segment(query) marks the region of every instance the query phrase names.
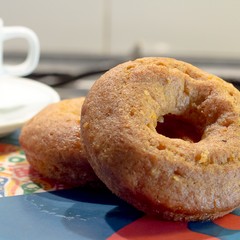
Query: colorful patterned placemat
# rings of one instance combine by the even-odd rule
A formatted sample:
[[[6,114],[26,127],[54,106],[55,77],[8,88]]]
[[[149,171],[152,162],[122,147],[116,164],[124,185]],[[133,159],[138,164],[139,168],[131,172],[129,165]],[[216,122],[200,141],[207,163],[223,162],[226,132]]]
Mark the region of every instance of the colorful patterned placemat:
[[[41,192],[46,191],[50,191],[62,189],[68,187],[61,184],[58,184],[49,179],[45,178],[38,174],[38,172],[34,171],[30,166],[26,159],[24,152],[17,146],[9,144],[0,143],[0,197],[4,197],[20,195]]]
[[[60,240],[67,239],[75,240],[79,239],[100,240],[106,239],[111,240],[155,240],[159,239],[168,240],[214,240],[218,239],[225,240],[240,240],[240,208],[222,218],[209,222],[191,222],[187,223],[163,221],[143,214],[107,191],[99,192],[81,188],[68,188],[68,186],[57,184],[50,180],[42,177],[30,167],[23,152],[18,145],[12,145],[13,139],[10,142],[0,141],[0,221],[5,224],[0,225],[0,239],[11,240],[44,239],[56,239]],[[13,225],[14,221],[14,231],[12,231]]]

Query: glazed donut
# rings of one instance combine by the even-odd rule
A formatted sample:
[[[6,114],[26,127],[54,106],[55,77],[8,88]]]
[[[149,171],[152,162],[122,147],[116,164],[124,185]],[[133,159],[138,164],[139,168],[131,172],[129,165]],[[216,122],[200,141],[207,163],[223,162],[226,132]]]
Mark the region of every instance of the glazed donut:
[[[23,127],[19,138],[20,144],[26,155],[26,157],[33,169],[37,170],[42,176],[49,178],[64,184],[81,186],[89,184],[92,185],[97,184],[101,181],[96,176],[89,164],[86,155],[80,135],[80,114],[82,105],[84,101],[83,97],[80,98],[68,99],[49,105],[34,117],[27,123]]]
[[[95,172],[111,191],[140,210],[148,214],[152,214],[168,220],[183,221],[210,220],[225,215],[240,205],[240,110],[240,92],[230,84],[187,63],[167,58],[143,58],[121,64],[110,70],[97,80],[87,96],[82,109],[81,132],[86,149],[89,161]]]

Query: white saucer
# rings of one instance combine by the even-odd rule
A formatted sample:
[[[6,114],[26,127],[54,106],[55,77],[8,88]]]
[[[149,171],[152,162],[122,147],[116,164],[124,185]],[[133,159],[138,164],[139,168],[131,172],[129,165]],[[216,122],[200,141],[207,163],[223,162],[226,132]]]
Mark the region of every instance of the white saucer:
[[[46,85],[33,80],[24,78],[6,76],[8,77],[0,77],[0,137],[4,136],[14,131],[22,126],[22,125],[50,103],[59,102],[60,98],[58,94],[55,90],[50,87]]]

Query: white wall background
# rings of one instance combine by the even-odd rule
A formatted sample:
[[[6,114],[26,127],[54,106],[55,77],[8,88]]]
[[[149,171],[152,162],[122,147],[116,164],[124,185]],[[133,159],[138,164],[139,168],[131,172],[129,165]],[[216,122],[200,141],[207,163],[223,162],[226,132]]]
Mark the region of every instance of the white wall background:
[[[107,55],[111,54],[118,55],[128,54],[137,49],[144,54],[155,54],[215,57],[223,57],[240,58],[240,1],[236,0],[156,0],[55,0],[44,0],[40,1],[24,0],[19,1],[13,0],[0,0],[0,17],[4,19],[5,25],[24,25],[34,30],[37,34],[40,40],[42,54],[47,53],[88,54]],[[6,51],[15,52],[22,52],[25,47],[24,42],[20,41],[12,41],[6,44]]]

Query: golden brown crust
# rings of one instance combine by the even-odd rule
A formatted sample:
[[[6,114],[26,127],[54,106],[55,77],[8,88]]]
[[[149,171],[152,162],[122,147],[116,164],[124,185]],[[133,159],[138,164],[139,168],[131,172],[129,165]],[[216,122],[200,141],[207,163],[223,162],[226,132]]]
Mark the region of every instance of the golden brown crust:
[[[85,99],[83,98],[68,99],[52,104],[48,106],[28,122],[23,128],[20,135],[20,143],[31,166],[44,176],[55,180],[62,183],[81,186],[89,183],[100,182],[94,173],[87,160],[86,154],[84,149],[80,135],[80,114],[82,105]]]
[[[230,84],[189,64],[172,59],[164,58],[143,58],[121,64],[112,69],[101,77],[94,85],[90,91],[84,103],[82,111],[81,132],[91,166],[99,177],[113,192],[139,209],[147,213],[157,215],[167,219],[191,221],[213,219],[229,212],[240,205],[240,193],[239,189],[240,177],[240,92]],[[161,134],[164,126],[160,123],[169,118],[180,119],[187,124],[193,125],[198,136],[194,139],[190,136],[172,138]],[[183,128],[180,135],[187,135]]]

